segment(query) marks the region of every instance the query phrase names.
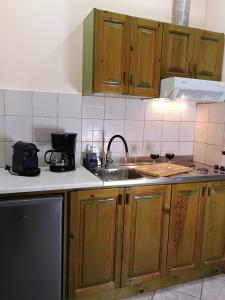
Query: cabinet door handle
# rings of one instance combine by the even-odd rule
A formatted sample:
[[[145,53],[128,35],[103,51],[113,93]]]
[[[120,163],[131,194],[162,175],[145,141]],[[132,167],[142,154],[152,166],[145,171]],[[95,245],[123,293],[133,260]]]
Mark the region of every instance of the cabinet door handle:
[[[123,83],[124,85],[128,85],[128,80],[127,82],[128,74],[125,72],[123,72]]]
[[[212,196],[211,195],[211,187],[208,187],[208,197]]]
[[[122,205],[122,195],[120,193],[118,196],[118,205]]]
[[[202,197],[206,196],[205,195],[206,187],[203,187],[202,190]]]
[[[130,198],[129,194],[126,194],[126,200],[125,201],[126,205],[129,205],[130,203],[129,198]]]
[[[130,77],[130,85],[133,85],[133,74],[131,74]]]

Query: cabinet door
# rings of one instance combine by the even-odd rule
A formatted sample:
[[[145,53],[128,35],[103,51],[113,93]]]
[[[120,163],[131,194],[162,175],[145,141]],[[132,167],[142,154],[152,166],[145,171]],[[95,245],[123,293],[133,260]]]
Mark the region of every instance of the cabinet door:
[[[221,266],[225,267],[225,181],[209,183],[208,190],[208,195],[206,201],[204,220],[203,238],[202,247],[202,257],[201,255],[203,265],[208,266]]]
[[[195,34],[195,29],[193,28],[185,27],[177,25],[169,24],[164,24],[163,39],[162,60],[161,77],[181,76],[179,77],[194,77],[194,56]]]
[[[103,11],[96,11],[95,22],[95,43],[94,50],[95,48],[94,71],[94,92],[117,93],[128,93],[128,81],[129,65],[130,37],[131,17],[115,13]]]
[[[137,18],[132,18],[131,43],[131,60],[130,73],[129,94],[139,96],[158,96],[159,92],[160,72],[161,49],[162,45],[162,25],[158,22],[145,19]]]
[[[204,199],[203,195],[205,190],[205,183],[188,183],[186,184],[180,184],[174,185],[172,190],[171,209],[168,247],[167,268],[167,276],[176,275],[198,269],[200,265],[200,258],[201,240],[203,221],[203,215]]]
[[[122,223],[123,207],[120,195],[120,190],[116,188],[114,189],[90,190],[71,193],[69,216],[69,277],[69,298],[79,295],[83,296],[98,292],[110,290],[119,287],[120,283],[121,263]]]
[[[170,186],[154,186],[150,187],[140,187],[130,188],[126,190],[126,194],[124,236],[122,270],[122,286],[131,285],[145,281],[161,278],[164,276],[165,272],[167,249],[168,227],[169,221],[170,197]]]
[[[222,33],[211,32],[202,30],[197,30],[196,38],[195,59],[195,77],[200,79],[217,80],[221,80],[222,61],[223,57],[224,45],[224,34]]]

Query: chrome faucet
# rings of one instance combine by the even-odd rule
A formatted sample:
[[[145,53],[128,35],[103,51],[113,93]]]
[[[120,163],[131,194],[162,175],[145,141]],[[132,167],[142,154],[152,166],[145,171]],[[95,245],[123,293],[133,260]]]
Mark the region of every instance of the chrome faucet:
[[[113,162],[112,156],[112,152],[110,150],[111,145],[112,141],[116,138],[120,138],[122,141],[124,145],[125,149],[125,155],[127,160],[128,156],[128,146],[126,141],[123,136],[119,135],[114,135],[109,141],[107,148],[106,160],[105,167],[109,167]]]

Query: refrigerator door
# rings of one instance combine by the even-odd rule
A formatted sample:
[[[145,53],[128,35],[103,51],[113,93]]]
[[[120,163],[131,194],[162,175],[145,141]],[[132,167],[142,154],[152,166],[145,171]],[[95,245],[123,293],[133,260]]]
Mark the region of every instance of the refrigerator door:
[[[23,199],[13,199],[4,201],[0,201],[0,293],[0,299],[5,300],[61,300],[61,280],[62,248],[62,208],[63,196],[50,197]]]

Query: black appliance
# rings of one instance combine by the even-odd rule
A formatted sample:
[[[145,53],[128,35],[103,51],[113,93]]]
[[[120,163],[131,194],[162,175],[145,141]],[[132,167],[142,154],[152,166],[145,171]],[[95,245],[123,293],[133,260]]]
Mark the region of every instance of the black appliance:
[[[18,198],[14,197],[8,198],[2,198],[0,202],[0,234],[1,238],[0,257],[0,300],[62,300],[62,231],[63,223],[62,219],[63,211],[63,198],[60,194],[55,196],[29,197]]]
[[[45,154],[45,161],[50,167],[50,171],[55,172],[62,172],[75,170],[75,154],[76,142],[77,134],[75,133],[69,133],[63,132],[65,133],[52,133],[51,135],[51,139],[52,149],[47,151]]]
[[[38,159],[37,152],[39,152],[39,149],[34,145],[36,144],[19,141],[13,145],[12,170],[11,174],[15,175],[28,176],[35,176],[40,174],[40,170],[38,167]],[[10,168],[7,169],[10,171]]]

